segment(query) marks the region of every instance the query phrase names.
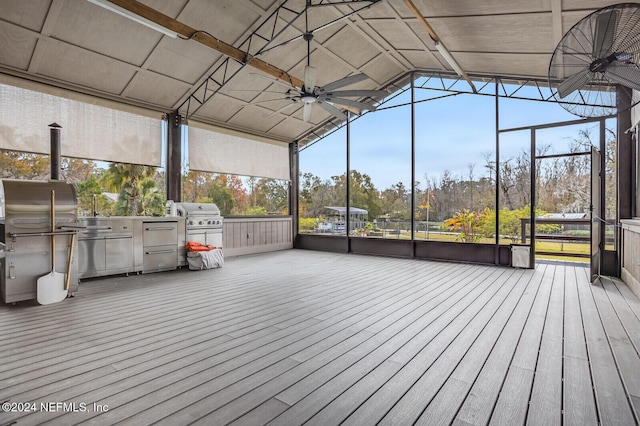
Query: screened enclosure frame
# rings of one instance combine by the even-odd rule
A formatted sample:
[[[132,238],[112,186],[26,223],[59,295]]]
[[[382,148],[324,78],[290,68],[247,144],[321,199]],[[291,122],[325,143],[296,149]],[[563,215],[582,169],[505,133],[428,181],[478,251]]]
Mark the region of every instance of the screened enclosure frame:
[[[416,239],[415,221],[416,217],[415,195],[416,159],[415,108],[417,104],[443,98],[416,100],[416,92],[423,89],[438,90],[452,94],[469,94],[471,90],[462,85],[456,87],[459,77],[444,73],[432,73],[419,71],[409,73],[389,86],[397,91],[378,106],[377,111],[409,105],[411,109],[411,210],[411,235],[409,240],[371,238],[347,235],[331,236],[299,233],[297,227],[295,231],[294,247],[351,253],[374,254],[422,259],[445,260],[511,266],[511,245],[499,243],[500,215],[496,214],[494,233],[495,237],[494,243],[473,243],[447,242]],[[516,129],[500,129],[500,98],[517,99],[557,103],[542,80],[527,79],[523,81],[510,78],[471,76],[482,82],[478,96],[492,96],[495,100],[494,110],[495,118],[495,152],[496,170],[500,170],[500,134]],[[347,122],[340,123],[330,119],[301,137],[295,144],[299,147],[296,151],[296,155],[342,128],[346,127],[345,147],[346,157],[345,172],[349,189],[350,169],[350,146],[351,142],[350,127],[352,122],[369,113],[354,117],[350,113]],[[573,121],[530,126],[525,128],[548,128],[565,125],[601,122],[612,117],[581,119]],[[411,91],[411,101],[403,104],[387,106],[389,102],[406,91]],[[500,175],[496,175],[495,198],[496,212],[500,207]],[[616,270],[617,255],[614,251],[608,262],[605,258],[604,265],[609,265],[608,270]],[[525,86],[535,87],[536,96],[524,96],[520,90]],[[417,78],[425,76],[427,82],[436,82],[430,87],[424,83],[419,86],[415,83]],[[298,222],[299,211],[297,204],[291,211],[296,217],[293,221]],[[291,175],[299,176],[299,159]],[[535,140],[530,144],[533,150],[531,159],[535,157]],[[601,181],[601,197],[605,196],[603,179]],[[347,208],[351,201],[347,193]],[[623,115],[630,115],[630,111],[623,111]],[[599,149],[603,150],[601,136]],[[531,249],[532,260],[535,255]]]
[[[591,156],[591,151],[545,155],[537,155],[537,132],[540,130],[565,127],[583,124],[598,123],[598,146],[592,146],[601,153],[605,152],[606,146],[606,121],[616,116],[607,116],[602,117],[567,121],[498,130],[498,135],[524,131],[529,132],[530,138],[530,157],[532,161],[530,169],[530,182],[531,204],[530,215],[528,219],[530,226],[530,236],[528,244],[522,243],[529,247],[529,267],[534,268],[536,259],[536,218],[537,192],[536,188],[537,176],[537,171],[536,161],[552,158],[563,158],[575,156]],[[599,196],[599,201],[594,208],[594,202],[591,207],[593,217],[590,229],[592,233],[594,228],[598,234],[595,239],[593,235],[590,240],[605,241],[605,226],[593,226],[594,221],[606,222],[605,212],[606,180],[605,174],[600,172],[605,171],[605,156],[600,154],[597,166],[599,175],[597,192]],[[612,269],[615,265],[604,264],[604,248],[600,246],[598,254],[598,265],[608,270]],[[499,200],[499,188],[497,188],[497,200]],[[594,163],[590,167],[594,169]],[[593,193],[593,187],[589,190]],[[499,223],[495,226],[499,229]],[[499,221],[499,214],[496,219]]]

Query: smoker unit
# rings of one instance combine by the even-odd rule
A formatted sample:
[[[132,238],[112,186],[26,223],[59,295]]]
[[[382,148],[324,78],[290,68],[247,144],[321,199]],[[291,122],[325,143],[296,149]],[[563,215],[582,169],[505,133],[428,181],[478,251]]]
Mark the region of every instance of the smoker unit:
[[[220,214],[220,211],[216,204],[210,203],[176,203],[176,209],[178,216],[185,217],[186,223],[186,230],[185,241],[193,241],[222,248],[223,244],[223,218]]]
[[[55,270],[66,275],[71,236],[77,229],[77,201],[74,186],[60,181],[31,181],[7,179],[0,181],[0,243],[5,244],[5,256],[0,277],[0,292],[5,304],[26,300],[36,299],[37,279],[52,271],[51,258],[51,233],[50,212],[51,190],[55,190],[55,255],[56,261]],[[72,255],[70,274],[69,294],[73,294],[78,288],[78,259],[76,246]]]

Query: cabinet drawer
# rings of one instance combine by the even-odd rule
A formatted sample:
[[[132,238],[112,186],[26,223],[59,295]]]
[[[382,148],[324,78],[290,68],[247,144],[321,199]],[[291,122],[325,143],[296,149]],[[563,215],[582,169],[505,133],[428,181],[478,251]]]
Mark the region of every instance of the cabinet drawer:
[[[147,247],[144,247],[143,260],[143,272],[151,272],[155,271],[176,269],[178,265],[178,255],[177,244],[171,245]]]
[[[143,222],[143,243],[144,247],[168,245],[172,244],[177,246],[178,238],[178,226],[177,222]]]

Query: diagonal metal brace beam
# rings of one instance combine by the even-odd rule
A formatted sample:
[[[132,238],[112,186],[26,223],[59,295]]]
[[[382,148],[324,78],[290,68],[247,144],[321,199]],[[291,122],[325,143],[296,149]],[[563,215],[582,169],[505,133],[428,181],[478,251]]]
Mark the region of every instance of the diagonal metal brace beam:
[[[221,53],[227,57],[215,69],[188,97],[176,110],[181,111],[186,106],[185,118],[189,119],[213,97],[223,86],[240,72],[245,66],[250,66],[294,87],[302,87],[305,83],[300,79],[258,58],[262,54],[269,50],[269,45],[311,7],[318,6],[333,6],[346,4],[363,3],[374,4],[382,0],[365,0],[319,1],[307,0],[303,8],[296,10],[286,7],[288,0],[284,0],[276,9],[240,46],[245,46],[246,51],[225,43],[206,32],[194,29],[135,0],[107,0],[110,2],[173,31],[184,39],[192,39]],[[290,12],[294,16],[280,29],[276,31],[281,11]],[[258,33],[268,26],[271,21],[272,27],[267,36]],[[258,42],[265,42],[258,50],[253,46]],[[348,14],[346,16],[359,12],[361,8]]]
[[[303,34],[275,45],[273,43],[304,14],[314,6],[336,6],[348,4],[366,4],[365,6],[353,10],[338,19],[332,21],[310,31],[313,32],[321,30],[338,22],[371,6],[381,0],[341,0],[329,2],[325,0],[306,0],[307,3],[296,8],[286,6],[289,0],[284,0],[238,47],[247,51],[255,58],[266,53],[303,37]],[[218,65],[205,81],[200,84],[178,108],[178,110],[183,110],[186,104],[185,118],[189,119],[195,114],[233,78],[247,65],[252,63],[236,63],[229,57]],[[287,81],[291,86],[300,87],[292,83]],[[288,18],[283,17],[285,13],[289,14]],[[281,25],[282,20],[285,24]]]
[[[302,80],[290,75],[285,71],[257,58],[252,55],[224,42],[205,32],[197,30],[135,0],[109,0],[110,2],[173,31],[185,38],[194,40],[215,50],[239,62],[253,67],[273,77],[283,81],[296,87],[300,87],[304,84]]]

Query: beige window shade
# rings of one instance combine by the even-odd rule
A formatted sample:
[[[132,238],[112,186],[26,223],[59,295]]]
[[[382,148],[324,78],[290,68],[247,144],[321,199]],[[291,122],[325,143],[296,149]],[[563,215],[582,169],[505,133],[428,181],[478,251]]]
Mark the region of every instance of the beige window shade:
[[[190,123],[188,130],[189,170],[231,174],[288,180],[290,179],[288,146],[282,143],[258,138],[253,139],[238,132],[229,131],[198,124]]]
[[[61,135],[61,156],[101,161],[120,162],[153,166],[161,166],[162,148],[162,126],[160,116],[153,118],[119,110],[13,86],[0,84],[0,148],[4,149],[44,154],[50,154],[50,131],[48,125],[54,122],[62,126]]]

